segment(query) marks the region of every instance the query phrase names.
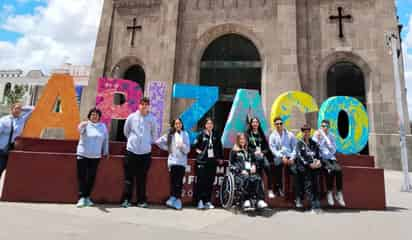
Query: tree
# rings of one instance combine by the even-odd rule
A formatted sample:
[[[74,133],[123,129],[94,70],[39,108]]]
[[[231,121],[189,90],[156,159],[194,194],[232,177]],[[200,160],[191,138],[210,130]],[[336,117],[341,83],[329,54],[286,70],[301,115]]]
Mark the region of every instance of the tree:
[[[28,86],[26,85],[14,85],[14,87],[12,88],[6,89],[4,96],[5,98],[5,103],[9,105],[13,104],[22,100],[23,96],[28,92]]]

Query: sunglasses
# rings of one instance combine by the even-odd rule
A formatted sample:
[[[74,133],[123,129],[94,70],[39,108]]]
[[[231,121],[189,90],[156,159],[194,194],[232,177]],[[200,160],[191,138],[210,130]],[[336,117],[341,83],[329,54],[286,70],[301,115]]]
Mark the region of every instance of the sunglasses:
[[[328,126],[330,125],[321,125],[321,127],[326,128],[330,127]]]
[[[279,123],[275,123],[275,125],[280,126],[284,124],[281,122],[277,122]]]

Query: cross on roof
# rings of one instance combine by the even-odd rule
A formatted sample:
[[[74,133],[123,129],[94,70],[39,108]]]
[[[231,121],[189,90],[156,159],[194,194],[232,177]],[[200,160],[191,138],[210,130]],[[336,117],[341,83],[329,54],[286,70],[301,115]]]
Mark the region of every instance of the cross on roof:
[[[353,19],[351,15],[343,15],[343,7],[338,7],[338,16],[330,16],[329,18],[331,21],[336,20],[338,20],[339,26],[339,38],[344,38],[343,29],[343,20],[351,20]]]
[[[142,26],[140,25],[136,25],[136,18],[134,18],[133,21],[133,25],[131,26],[127,26],[127,30],[131,30],[132,31],[131,44],[132,48],[134,46],[135,34],[137,30],[141,30],[142,28]]]

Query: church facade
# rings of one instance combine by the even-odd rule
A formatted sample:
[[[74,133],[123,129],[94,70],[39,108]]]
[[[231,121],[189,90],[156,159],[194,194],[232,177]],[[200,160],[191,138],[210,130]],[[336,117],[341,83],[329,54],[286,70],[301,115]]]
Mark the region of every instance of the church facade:
[[[105,0],[99,30],[89,85],[83,93],[82,116],[95,104],[97,79],[103,76],[126,79],[136,81],[145,91],[150,81],[162,81],[167,85],[166,104],[163,122],[166,129],[170,119],[179,116],[192,101],[172,100],[172,87],[174,83],[218,86],[220,91],[219,101],[207,114],[216,120],[218,129],[222,129],[237,89],[254,89],[260,91],[264,109],[269,120],[272,103],[282,93],[295,90],[307,92],[315,98],[319,105],[329,97],[339,95],[356,97],[366,106],[370,121],[369,143],[365,152],[375,156],[378,166],[390,169],[400,169],[399,124],[395,100],[395,86],[392,59],[385,41],[385,32],[399,33],[395,2],[391,0],[114,0]],[[316,127],[316,114],[303,114],[295,112],[292,127],[298,129],[305,121]],[[406,90],[402,94],[404,110],[407,114]],[[345,132],[345,124],[341,124],[343,129],[338,131]],[[405,89],[404,78],[400,84]],[[410,122],[406,113],[405,122]],[[346,123],[344,115],[340,121]],[[412,153],[412,143],[408,149]],[[409,126],[406,133],[411,134]]]

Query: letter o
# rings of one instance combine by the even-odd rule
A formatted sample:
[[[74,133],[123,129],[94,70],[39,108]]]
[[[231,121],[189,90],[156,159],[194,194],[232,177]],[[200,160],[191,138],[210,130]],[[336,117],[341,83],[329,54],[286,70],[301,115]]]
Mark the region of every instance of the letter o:
[[[321,106],[318,117],[318,127],[320,127],[322,120],[326,119],[330,121],[330,131],[335,135],[336,139],[337,151],[344,154],[357,154],[365,147],[368,141],[369,131],[369,119],[365,108],[360,101],[352,97],[337,96],[327,99]],[[347,136],[344,140],[340,135],[338,129],[338,116],[341,111],[345,111],[349,119],[349,131]]]

